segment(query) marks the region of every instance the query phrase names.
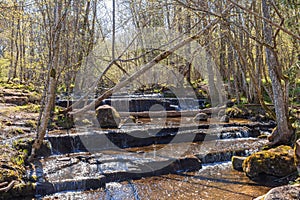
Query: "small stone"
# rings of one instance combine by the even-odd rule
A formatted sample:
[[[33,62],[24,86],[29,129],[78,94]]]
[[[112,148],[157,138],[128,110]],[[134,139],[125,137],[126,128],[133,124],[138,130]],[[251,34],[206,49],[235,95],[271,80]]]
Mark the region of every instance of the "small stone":
[[[244,160],[248,157],[234,156],[232,158],[232,165],[233,169],[237,170],[238,171],[243,171],[243,167],[242,167]]]
[[[257,118],[253,116],[253,117],[250,118],[250,121],[254,122],[257,121]]]
[[[194,117],[194,121],[207,121],[208,119],[208,115],[205,113],[199,113]]]
[[[225,115],[220,118],[220,122],[223,122],[228,123],[230,119],[229,120],[229,116]]]

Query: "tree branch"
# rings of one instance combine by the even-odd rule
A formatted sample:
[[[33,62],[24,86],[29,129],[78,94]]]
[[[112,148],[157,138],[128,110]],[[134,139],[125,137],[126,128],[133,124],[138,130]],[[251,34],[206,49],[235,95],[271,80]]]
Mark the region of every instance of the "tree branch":
[[[176,45],[161,53],[149,62],[141,67],[141,69],[130,76],[126,79],[107,91],[95,100],[86,106],[76,111],[70,113],[70,115],[80,114],[84,112],[95,108],[95,107],[99,106],[102,100],[107,98],[113,94],[113,92],[116,92],[128,84],[132,82],[143,74],[148,70],[158,63],[172,54],[177,50],[180,48],[193,41],[199,39],[202,35],[204,33],[216,25],[221,19],[222,18],[217,18],[197,33],[194,35],[185,39],[178,43]],[[223,14],[227,13],[229,11],[234,7],[231,3],[222,13]]]
[[[227,0],[231,3],[243,10],[263,20],[271,25],[276,27],[278,28],[289,35],[299,40],[300,40],[300,36],[296,34],[295,34],[289,30],[274,22],[264,17],[259,15],[259,14],[254,12],[249,9],[246,8],[231,0]]]

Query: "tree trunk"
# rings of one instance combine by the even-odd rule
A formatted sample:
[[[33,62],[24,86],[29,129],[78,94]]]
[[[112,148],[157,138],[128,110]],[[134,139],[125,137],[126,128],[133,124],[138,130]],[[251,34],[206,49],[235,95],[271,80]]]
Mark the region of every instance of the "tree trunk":
[[[58,69],[59,61],[59,47],[60,43],[61,17],[62,3],[60,0],[59,2],[55,1],[55,3],[54,16],[55,16],[53,25],[52,34],[52,43],[49,50],[51,51],[52,49],[52,53],[49,62],[49,69],[48,73],[49,79],[49,83],[46,96],[46,100],[44,109],[41,117],[41,121],[38,128],[37,138],[34,143],[32,147],[32,152],[29,158],[29,160],[33,160],[36,155],[36,151],[41,147],[44,137],[45,137],[48,126],[48,123],[52,109],[53,105],[53,102],[55,98],[56,86],[56,70]]]
[[[279,75],[280,73],[278,72],[279,68],[279,64],[276,58],[276,53],[275,49],[270,49],[270,47],[265,47],[266,60],[269,71],[269,75],[272,83],[272,87],[274,99],[274,102],[276,117],[277,126],[270,137],[268,138],[272,145],[287,144],[290,142],[292,134],[293,133],[290,127],[288,117],[288,113],[287,106],[288,102],[286,102],[284,90],[281,84],[282,79]],[[273,36],[273,32],[272,28],[268,23],[264,21],[263,32],[265,42],[272,47],[274,45]],[[270,12],[270,6],[271,2],[268,0],[262,0],[262,6],[263,16],[268,19],[271,19]]]

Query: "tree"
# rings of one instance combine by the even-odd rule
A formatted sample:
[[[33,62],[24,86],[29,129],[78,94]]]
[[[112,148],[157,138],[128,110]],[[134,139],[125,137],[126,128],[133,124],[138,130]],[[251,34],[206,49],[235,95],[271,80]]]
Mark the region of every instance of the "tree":
[[[54,7],[53,16],[54,16],[51,29],[51,35],[50,39],[51,43],[49,49],[51,55],[49,59],[48,66],[48,74],[49,82],[48,87],[49,88],[45,87],[46,91],[47,89],[45,105],[42,114],[40,123],[38,129],[37,136],[32,147],[32,152],[28,160],[33,160],[36,154],[36,152],[41,146],[45,136],[48,126],[48,120],[49,122],[51,112],[53,108],[53,102],[55,98],[56,82],[56,75],[57,77],[56,71],[58,71],[60,44],[60,38],[62,23],[64,19],[62,15],[63,4],[62,0],[55,0]],[[68,9],[67,7],[64,9]],[[50,15],[49,18],[50,20]]]
[[[272,145],[285,144],[289,143],[293,134],[289,120],[288,109],[289,102],[287,100],[286,96],[288,95],[288,91],[286,91],[284,86],[282,85],[286,80],[282,73],[282,69],[280,64],[278,58],[277,52],[275,44],[276,36],[274,35],[272,26],[265,21],[264,20],[263,33],[265,42],[269,46],[265,47],[266,61],[268,66],[270,79],[271,79],[274,98],[274,103],[276,116],[277,128],[273,132],[269,139]],[[270,9],[272,4],[270,0],[262,0],[262,10],[263,16],[267,19],[271,20]]]

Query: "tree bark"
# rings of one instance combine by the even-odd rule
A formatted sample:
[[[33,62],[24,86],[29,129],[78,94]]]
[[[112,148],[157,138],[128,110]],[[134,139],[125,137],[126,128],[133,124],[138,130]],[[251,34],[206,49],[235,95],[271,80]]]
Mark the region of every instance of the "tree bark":
[[[279,75],[280,73],[278,72],[279,68],[279,63],[277,59],[276,50],[269,47],[265,47],[266,61],[268,66],[270,79],[271,79],[274,99],[274,103],[276,116],[277,127],[276,128],[268,139],[272,145],[287,144],[290,142],[292,134],[293,133],[290,127],[291,127],[289,123],[288,114],[287,104],[283,87],[281,84],[282,79]],[[265,42],[270,46],[274,46],[273,36],[273,32],[272,27],[268,23],[264,21],[263,32]],[[267,19],[271,19],[270,12],[270,7],[271,3],[270,0],[262,0],[262,8],[263,16]]]
[[[60,32],[61,28],[61,21],[62,2],[60,0],[56,1],[55,0],[54,19],[51,46],[50,51],[52,50],[53,51],[50,58],[49,63],[49,72],[48,70],[49,81],[45,105],[41,118],[41,120],[40,124],[38,128],[37,138],[36,138],[32,147],[32,152],[29,158],[29,161],[33,160],[36,155],[37,150],[40,149],[48,127],[48,123],[52,109],[53,105],[52,101],[53,102],[55,98],[56,86],[56,70],[58,69],[59,61]]]

